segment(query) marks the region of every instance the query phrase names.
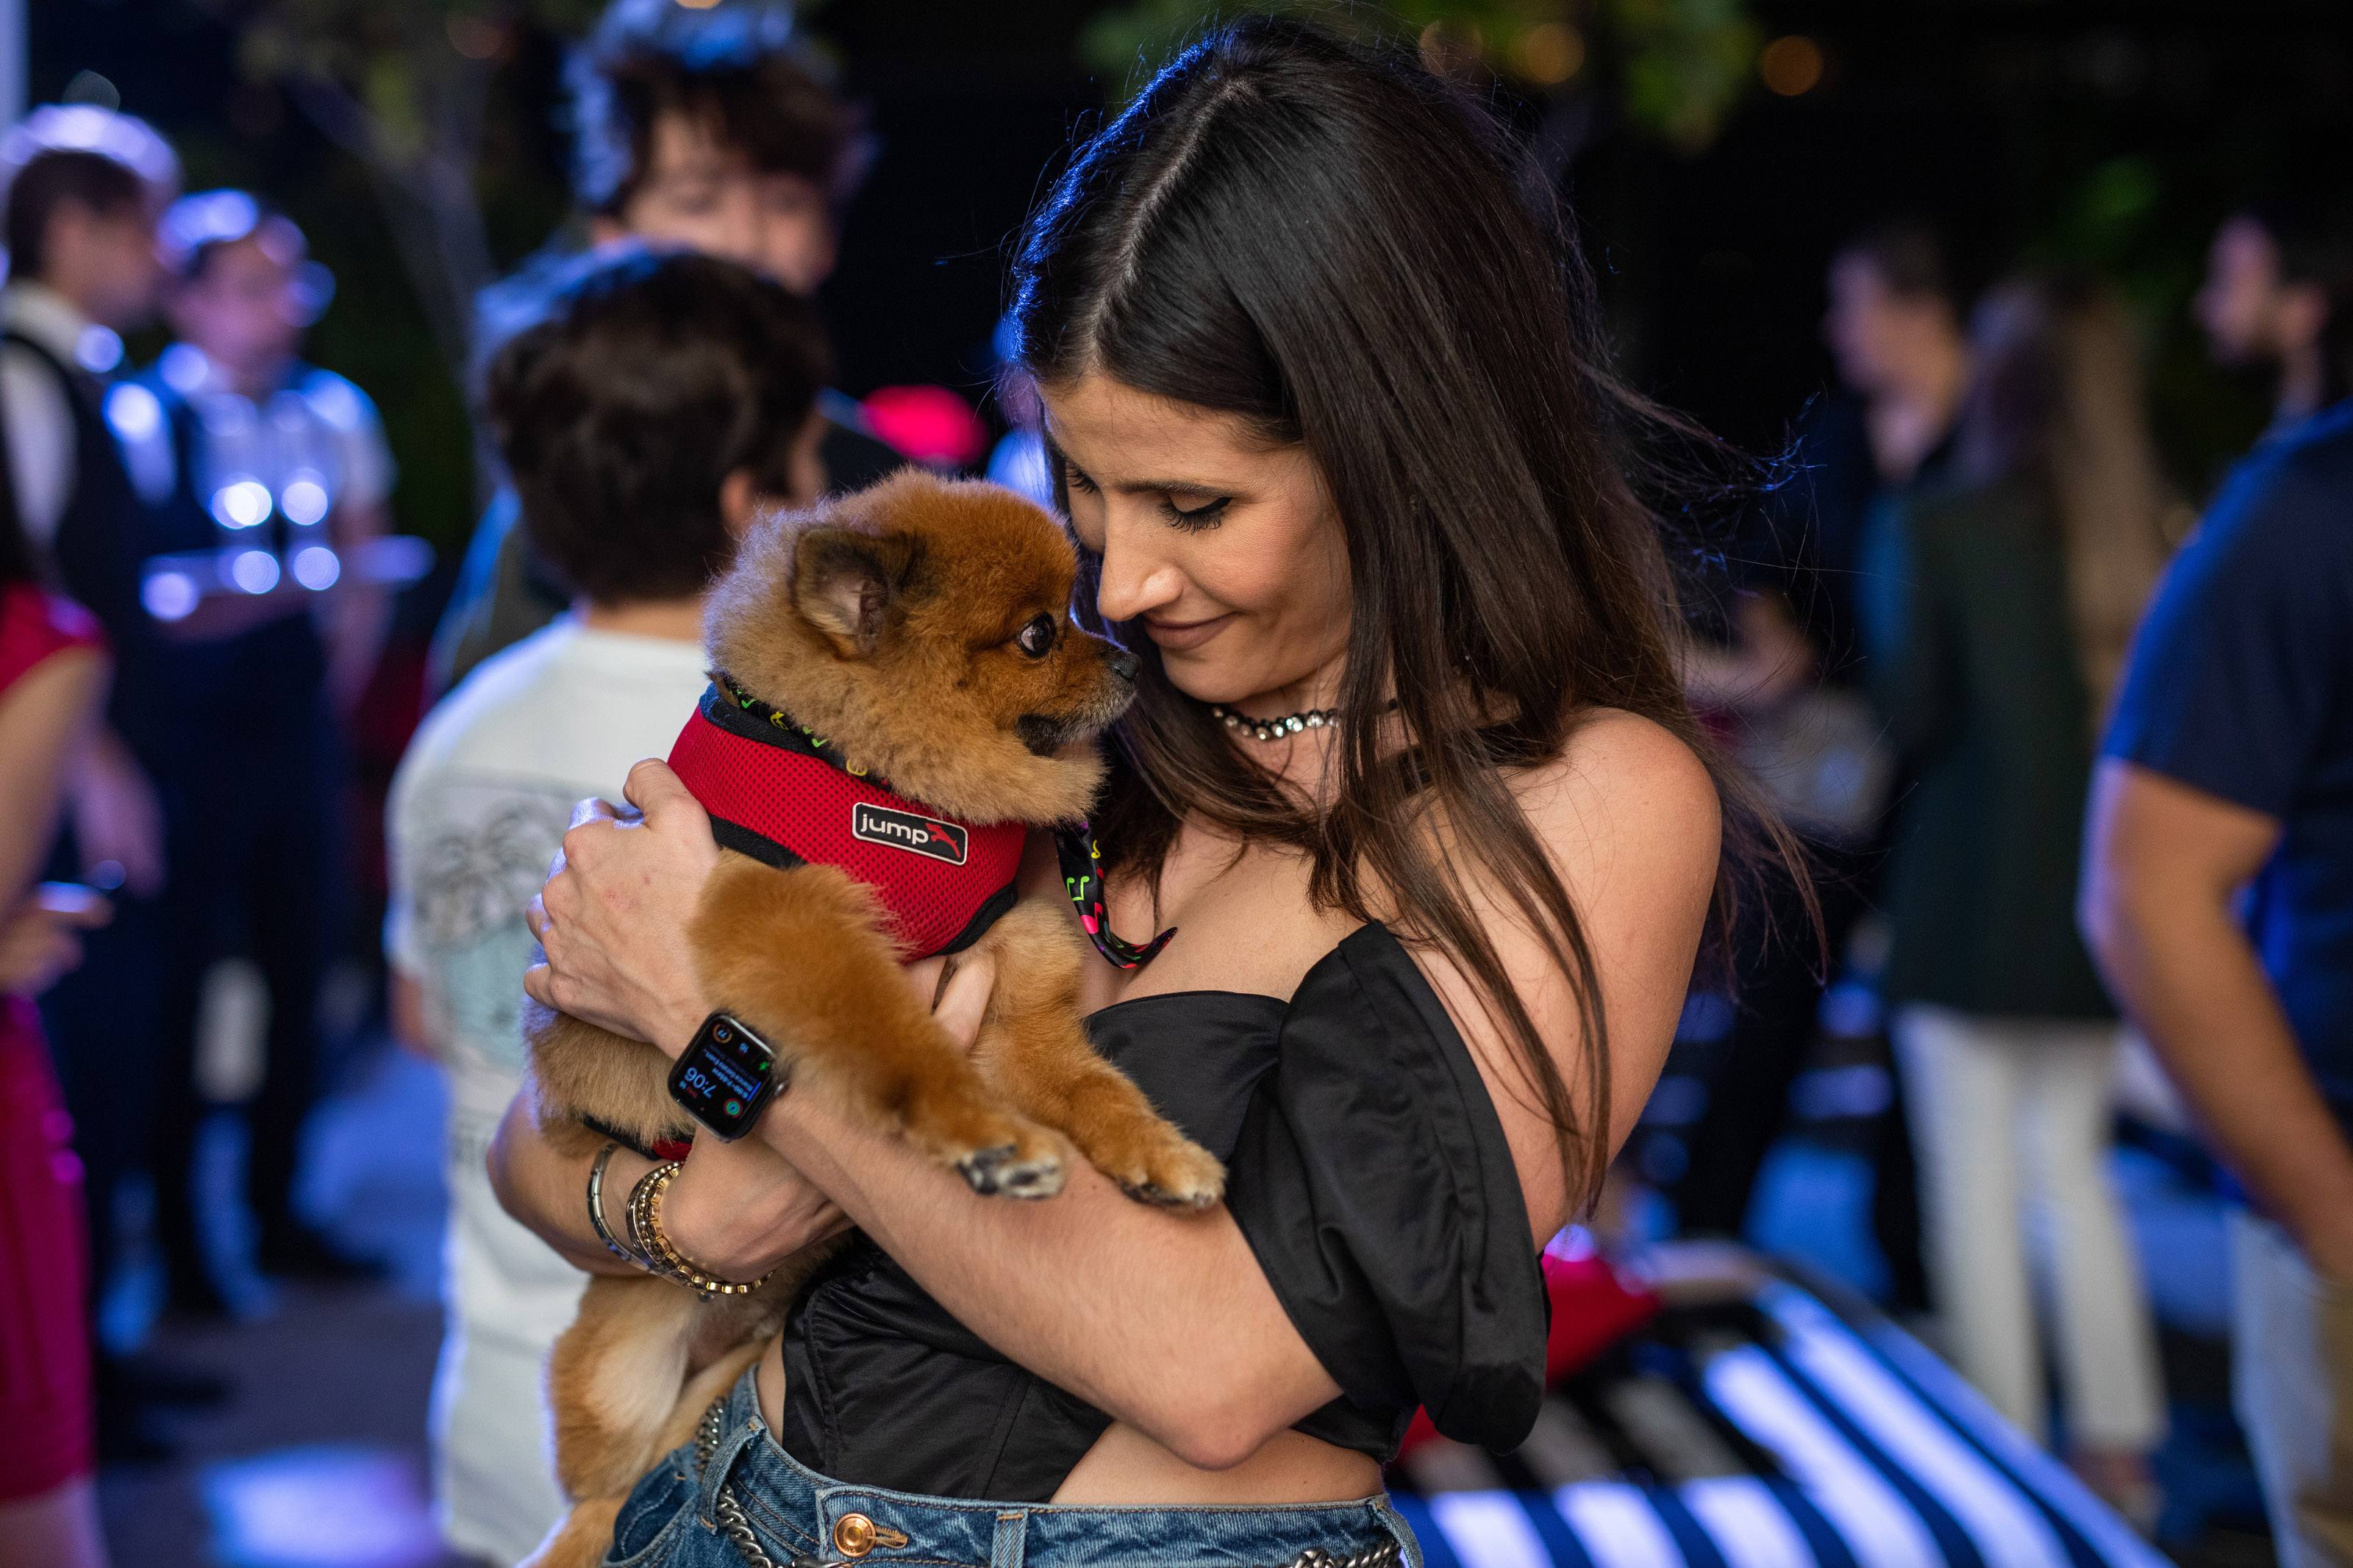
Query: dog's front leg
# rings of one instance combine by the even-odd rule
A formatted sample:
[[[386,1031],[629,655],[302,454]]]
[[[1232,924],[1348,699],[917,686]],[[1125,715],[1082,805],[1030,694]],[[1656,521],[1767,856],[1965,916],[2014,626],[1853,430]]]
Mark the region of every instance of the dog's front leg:
[[[1222,1194],[1222,1163],[1159,1114],[1132,1080],[1095,1050],[1084,1033],[1080,1012],[1081,971],[1086,951],[1062,909],[1044,900],[1027,900],[1009,912],[982,942],[997,959],[997,977],[977,1056],[991,1079],[1019,1110],[1066,1134],[1088,1161],[1135,1198],[1169,1207],[1200,1210]]]
[[[712,1002],[765,1037],[791,1059],[793,1072],[842,1094],[849,1103],[963,1175],[976,1191],[1021,1197],[1050,1196],[1063,1185],[1067,1147],[1058,1134],[1010,1110],[907,984],[871,891],[833,867],[807,866],[783,871],[731,853],[713,874],[688,931],[699,970]]]

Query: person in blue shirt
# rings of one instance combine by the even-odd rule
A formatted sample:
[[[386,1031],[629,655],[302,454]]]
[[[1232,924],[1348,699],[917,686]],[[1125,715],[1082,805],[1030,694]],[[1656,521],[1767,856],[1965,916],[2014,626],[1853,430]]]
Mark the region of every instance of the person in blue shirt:
[[[2273,428],[2284,430],[2353,391],[2353,310],[2331,307],[2345,295],[2347,258],[2339,225],[2313,203],[2293,200],[2263,200],[2243,206],[2221,224],[2210,247],[2208,273],[2192,307],[2214,355],[2221,363],[2264,376],[2274,405]]]
[[[2149,1038],[2250,1202],[2233,1222],[2234,1390],[2285,1568],[2353,1561],[2353,399],[2344,399],[2268,437],[2233,473],[2168,574],[2137,639],[2092,787],[2081,921],[2109,987]],[[2339,319],[2353,307],[2353,257],[2340,233],[2326,304]]]

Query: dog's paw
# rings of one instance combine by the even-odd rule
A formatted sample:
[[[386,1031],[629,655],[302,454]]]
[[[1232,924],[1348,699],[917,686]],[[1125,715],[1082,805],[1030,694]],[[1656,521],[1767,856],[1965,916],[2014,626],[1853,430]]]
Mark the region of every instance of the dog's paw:
[[[1029,1148],[1021,1143],[1007,1143],[976,1151],[955,1161],[955,1167],[977,1194],[1039,1200],[1060,1194],[1065,1184],[1066,1172],[1061,1157],[1051,1145],[1035,1142]]]
[[[1225,1173],[1221,1163],[1200,1145],[1172,1132],[1138,1162],[1124,1168],[1106,1171],[1128,1195],[1142,1202],[1174,1209],[1198,1211],[1215,1204],[1222,1195]]]

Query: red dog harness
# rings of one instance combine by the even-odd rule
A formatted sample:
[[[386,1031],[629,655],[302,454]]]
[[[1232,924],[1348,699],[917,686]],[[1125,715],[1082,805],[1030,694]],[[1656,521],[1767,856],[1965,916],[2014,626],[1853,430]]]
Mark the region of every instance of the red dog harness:
[[[717,674],[674,743],[668,763],[711,816],[713,837],[722,846],[784,869],[812,863],[836,865],[879,892],[907,962],[968,947],[1015,904],[1028,826],[1019,822],[976,826],[952,819],[897,795],[880,777],[853,772],[828,741],[744,692],[724,675]],[[1096,950],[1117,967],[1131,970],[1150,960],[1174,934],[1173,928],[1139,948],[1112,934],[1103,900],[1099,847],[1084,822],[1055,834],[1066,889]],[[661,1142],[640,1151],[658,1160],[684,1160],[691,1142]],[[589,1126],[635,1148],[636,1140],[592,1120]]]
[[[1029,826],[1020,822],[974,825],[950,817],[893,792],[882,778],[851,770],[830,742],[745,692],[723,674],[717,676],[677,739],[668,763],[710,815],[718,843],[780,868],[812,864],[836,865],[879,893],[906,961],[960,951],[976,941],[1018,900],[1018,875]],[[1161,950],[1173,930],[1139,949],[1111,933],[1101,898],[1100,852],[1084,823],[1056,835],[1066,887],[1097,950],[1119,968],[1135,968]]]

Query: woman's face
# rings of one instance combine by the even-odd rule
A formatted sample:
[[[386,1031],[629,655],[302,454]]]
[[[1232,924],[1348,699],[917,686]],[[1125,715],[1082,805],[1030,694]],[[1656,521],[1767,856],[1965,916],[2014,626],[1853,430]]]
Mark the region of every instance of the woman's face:
[[[1341,522],[1316,464],[1303,445],[1267,446],[1232,416],[1160,397],[1092,373],[1074,382],[1040,387],[1046,437],[1062,455],[1072,522],[1083,546],[1103,557],[1098,610],[1106,620],[1134,621],[1157,647],[1171,683],[1194,699],[1269,713],[1328,704],[1335,699],[1349,630],[1351,585]]]

